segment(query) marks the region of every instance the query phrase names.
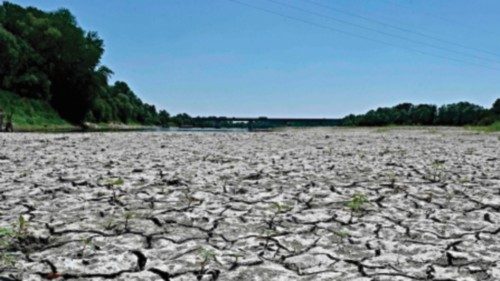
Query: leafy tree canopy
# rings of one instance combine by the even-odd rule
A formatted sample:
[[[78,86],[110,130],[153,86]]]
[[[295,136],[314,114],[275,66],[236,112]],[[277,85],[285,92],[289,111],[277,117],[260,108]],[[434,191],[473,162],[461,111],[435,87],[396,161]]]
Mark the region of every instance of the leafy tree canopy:
[[[5,1],[0,7],[0,88],[14,92],[23,97],[38,99],[48,102],[64,118],[73,123],[81,123],[85,121],[102,122],[131,122],[143,124],[167,124],[168,114],[163,113],[161,119],[154,106],[143,103],[132,91],[125,82],[117,82],[113,85],[107,85],[113,72],[108,68],[99,64],[104,51],[104,42],[96,32],[83,30],[69,10],[63,8],[53,12],[45,12],[33,7],[26,8]]]
[[[349,115],[344,118],[342,124],[349,126],[373,126],[396,125],[450,125],[454,126],[471,125],[487,125],[495,122],[495,113],[499,119],[498,111],[500,113],[500,99],[498,99],[490,110],[486,109],[480,106],[467,102],[461,102],[452,104],[444,105],[438,108],[435,105],[423,104],[414,105],[410,103],[403,103],[390,108],[386,107],[368,111],[366,114],[358,115]]]

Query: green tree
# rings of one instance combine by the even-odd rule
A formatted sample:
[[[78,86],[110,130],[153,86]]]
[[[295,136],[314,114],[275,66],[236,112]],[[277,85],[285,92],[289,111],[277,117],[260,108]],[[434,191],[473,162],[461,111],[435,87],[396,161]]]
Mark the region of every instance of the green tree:
[[[437,107],[434,105],[421,104],[414,107],[411,112],[411,123],[415,125],[432,125],[434,124],[437,112]]]
[[[491,112],[492,111],[496,116],[500,117],[500,98],[496,100],[492,106]]]
[[[159,125],[163,126],[164,127],[168,127],[169,125],[170,120],[170,116],[168,112],[164,110],[160,110],[158,116],[159,114]]]
[[[468,102],[461,102],[457,103],[441,106],[438,111],[437,119],[437,123],[441,125],[452,125],[457,126],[478,124],[487,114],[487,110],[480,106],[472,104]]]
[[[60,9],[53,12],[45,12],[33,7],[24,8],[18,5],[6,2],[0,5],[0,88],[12,91],[23,97],[41,99],[50,103],[62,117],[73,123],[81,123],[85,121],[98,122],[136,122],[144,124],[160,124],[159,115],[154,106],[142,102],[128,86],[125,82],[118,81],[113,85],[109,85],[109,80],[113,72],[105,66],[99,65],[104,49],[103,41],[96,32],[82,30],[69,10],[65,9]]]

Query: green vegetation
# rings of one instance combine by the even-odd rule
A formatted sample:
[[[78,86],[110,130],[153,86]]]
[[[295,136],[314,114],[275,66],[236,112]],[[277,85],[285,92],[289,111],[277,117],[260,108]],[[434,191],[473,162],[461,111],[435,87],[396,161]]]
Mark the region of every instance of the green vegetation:
[[[14,231],[12,229],[8,228],[0,228],[0,248],[5,249],[10,249],[14,240],[16,235]],[[15,261],[14,257],[7,251],[3,250],[1,251],[0,252],[0,269],[7,267],[13,266],[15,265]]]
[[[444,181],[445,175],[445,171],[444,162],[435,160],[428,171],[428,173],[423,177],[430,181],[435,183]]]
[[[113,72],[108,68],[100,64],[104,49],[104,42],[95,32],[83,30],[69,11],[65,9],[49,12],[45,12],[33,7],[25,8],[5,1],[0,7],[0,89],[7,90],[27,100],[24,105],[10,103],[10,110],[14,111],[14,121],[15,125],[67,125],[60,117],[70,123],[80,125],[86,122],[110,122],[135,123],[149,125],[168,125],[169,115],[166,111],[158,112],[154,106],[142,102],[128,86],[125,82],[119,82],[109,85],[108,81]],[[5,96],[7,92],[2,91],[0,95]],[[9,100],[13,99],[10,94]],[[54,110],[50,109],[49,104]]]
[[[0,270],[5,267],[14,266],[16,262],[14,256],[10,252],[14,248],[18,248],[19,244],[22,244],[29,235],[28,230],[28,223],[21,214],[18,218],[18,222],[13,224],[12,228],[0,227],[0,247],[3,251],[0,251]]]
[[[335,232],[333,233],[341,238],[346,238],[350,236],[350,233],[346,230],[339,230],[337,231],[333,231]]]
[[[359,193],[355,193],[352,197],[350,201],[347,202],[347,207],[351,209],[351,210],[355,212],[360,211],[365,204],[368,203],[368,199],[367,199],[366,195]]]
[[[130,220],[134,219],[136,215],[135,214],[135,213],[129,211],[124,214],[125,223],[124,221],[124,229],[128,229],[129,224]]]
[[[500,120],[500,99],[497,99],[490,110],[468,102],[461,102],[445,105],[438,107],[436,105],[403,103],[392,107],[382,107],[375,110],[370,110],[366,114],[356,115],[349,115],[340,120],[330,119],[312,122],[304,120],[271,120],[265,117],[261,117],[255,120],[250,124],[232,122],[231,118],[223,117],[192,117],[186,114],[180,114],[170,118],[170,123],[175,126],[200,127],[237,127],[258,129],[263,128],[292,127],[323,126],[386,126],[375,131],[382,133],[389,131],[391,126],[411,126],[418,125],[431,126],[435,125],[452,126],[483,126],[477,128],[486,131],[495,131],[498,126],[494,123]]]
[[[286,204],[279,202],[273,202],[271,203],[271,207],[274,211],[275,209],[276,214],[280,214],[288,212],[294,208]]]
[[[121,186],[125,183],[123,179],[121,178],[110,178],[101,182],[101,184],[102,184],[109,187],[120,186]]]
[[[377,126],[400,125],[447,125],[451,126],[480,125],[487,126],[495,123],[496,119],[500,121],[500,99],[497,99],[491,109],[486,109],[480,106],[466,102],[462,102],[445,105],[438,107],[434,105],[422,104],[414,105],[410,103],[403,103],[390,108],[384,107],[369,111],[365,114],[359,115],[349,115],[343,118],[342,124],[346,126]]]
[[[487,132],[500,132],[500,121],[497,121],[492,124],[487,126],[477,126],[469,127],[469,129],[476,130],[474,131]]]
[[[212,261],[216,261],[216,254],[213,250],[204,248],[200,248],[198,253],[200,262],[200,271],[203,272],[205,271],[207,265]]]
[[[82,244],[82,247],[80,252],[78,255],[78,256],[83,258],[84,257],[87,250],[92,251],[96,248],[95,247],[92,241],[92,237],[89,237],[81,240]]]
[[[10,92],[0,90],[0,108],[7,114],[13,113],[13,122],[18,130],[31,130],[36,128],[45,130],[60,129],[70,129],[74,127],[59,116],[57,112],[48,104],[44,101],[26,98],[22,98],[19,96]]]

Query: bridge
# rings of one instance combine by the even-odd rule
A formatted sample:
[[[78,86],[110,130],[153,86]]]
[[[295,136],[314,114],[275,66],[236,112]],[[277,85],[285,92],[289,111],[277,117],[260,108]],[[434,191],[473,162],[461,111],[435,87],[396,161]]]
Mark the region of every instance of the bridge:
[[[256,117],[195,117],[193,120],[197,126],[208,127],[237,127],[260,128],[287,127],[287,126],[298,127],[329,126],[336,126],[341,125],[341,119],[319,118],[278,118]]]

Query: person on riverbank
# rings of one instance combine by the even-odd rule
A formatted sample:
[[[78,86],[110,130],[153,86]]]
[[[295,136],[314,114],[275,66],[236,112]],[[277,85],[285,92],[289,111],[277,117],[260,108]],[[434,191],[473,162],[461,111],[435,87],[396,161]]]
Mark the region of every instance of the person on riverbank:
[[[7,117],[6,121],[5,132],[13,132],[13,123],[12,121],[13,113],[10,113]]]
[[[3,123],[4,113],[2,109],[0,107],[0,132],[4,131],[3,130]]]

